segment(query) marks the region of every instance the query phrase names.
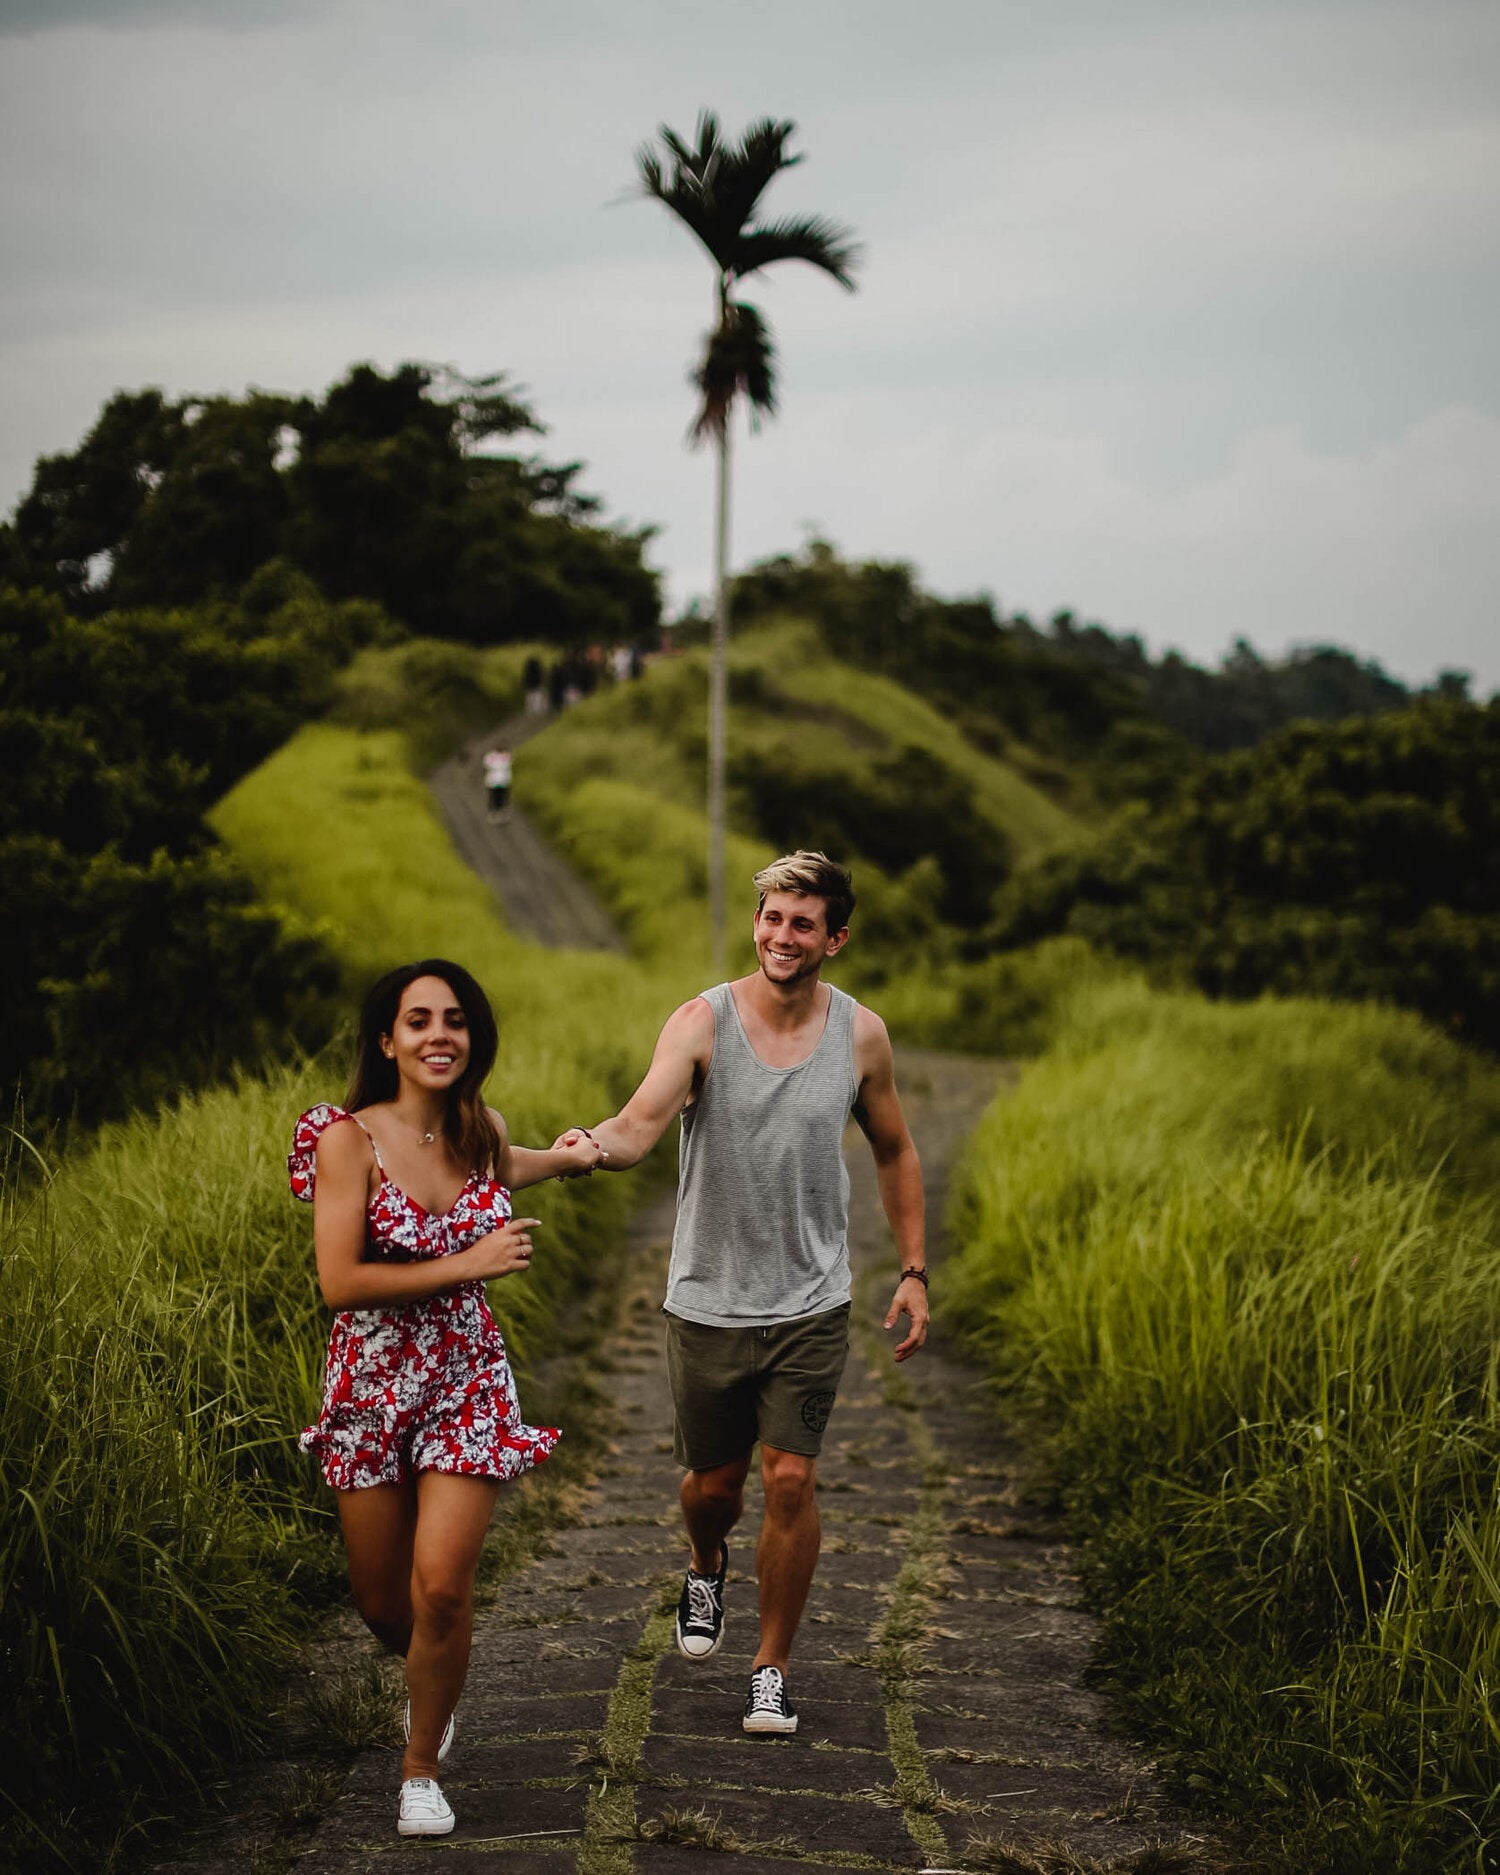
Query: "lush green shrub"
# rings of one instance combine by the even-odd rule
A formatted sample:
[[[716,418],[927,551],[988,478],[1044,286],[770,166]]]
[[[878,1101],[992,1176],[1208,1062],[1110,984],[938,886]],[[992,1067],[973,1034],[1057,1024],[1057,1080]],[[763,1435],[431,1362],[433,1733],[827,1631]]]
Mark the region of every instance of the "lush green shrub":
[[[1500,1161],[1500,1075],[1406,1014],[1301,1001],[1231,1007],[1117,983],[1063,1003],[1053,1048],[988,1115],[969,1146],[955,1205],[951,1306],[1014,1399],[1048,1429],[1054,1473],[1090,1537],[1092,1592],[1107,1616],[1105,1656],[1171,1752],[1174,1778],[1256,1827],[1266,1864],[1365,1875],[1484,1866],[1479,1846],[1500,1844],[1492,1690],[1500,1663],[1500,1523],[1493,1487],[1500,1456],[1500,1267],[1495,1258]]]
[[[1500,706],[1428,698],[1404,711],[1331,726],[1299,724],[1247,752],[1205,765],[1157,812],[1133,807],[1097,840],[1048,856],[1009,883],[1000,897],[993,935],[1002,946],[1023,945],[1062,930],[1216,995],[1251,996],[1266,990],[1389,1001],[1412,1007],[1455,1034],[1495,1049],[1500,1038]]]
[[[0,1085],[22,1092],[33,1122],[70,1115],[92,1121],[263,1057],[292,1024],[310,1039],[328,1030],[317,1004],[333,977],[307,924],[255,901],[247,880],[214,846],[202,816],[209,801],[328,699],[338,659],[390,635],[390,621],[366,603],[331,606],[292,569],[269,567],[253,582],[242,605],[76,619],[46,594],[0,589],[0,669],[7,705],[0,724],[0,863],[6,874],[8,969],[0,997]]]

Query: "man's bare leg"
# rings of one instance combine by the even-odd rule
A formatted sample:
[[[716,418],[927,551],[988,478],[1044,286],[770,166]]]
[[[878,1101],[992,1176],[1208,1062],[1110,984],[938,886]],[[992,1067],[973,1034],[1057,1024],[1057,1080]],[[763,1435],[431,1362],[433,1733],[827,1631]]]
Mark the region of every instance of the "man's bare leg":
[[[753,1668],[771,1665],[786,1673],[789,1656],[816,1567],[820,1548],[821,1526],[815,1491],[815,1459],[762,1445],[762,1464],[765,1510],[757,1557],[760,1597],[761,1637]]]
[[[750,1464],[750,1454],[720,1466],[685,1472],[680,1489],[680,1500],[692,1549],[691,1566],[696,1574],[711,1575],[718,1572],[724,1540],[742,1513],[744,1487]]]

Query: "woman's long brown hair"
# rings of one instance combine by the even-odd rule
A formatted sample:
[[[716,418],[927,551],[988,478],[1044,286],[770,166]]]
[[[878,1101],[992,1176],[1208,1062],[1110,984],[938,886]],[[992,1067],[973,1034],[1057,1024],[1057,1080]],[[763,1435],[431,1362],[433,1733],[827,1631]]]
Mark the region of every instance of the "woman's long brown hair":
[[[499,1160],[500,1137],[483,1101],[483,1089],[497,1053],[497,1025],[486,994],[469,972],[447,959],[429,958],[394,969],[378,980],[367,994],[360,1015],[356,1055],[345,1104],[350,1113],[396,1098],[400,1081],[396,1064],[383,1053],[381,1041],[392,1033],[405,989],[414,981],[428,975],[445,981],[464,1012],[471,1048],[463,1074],[448,1093],[443,1125],[444,1138],[461,1163],[480,1173],[492,1171]]]

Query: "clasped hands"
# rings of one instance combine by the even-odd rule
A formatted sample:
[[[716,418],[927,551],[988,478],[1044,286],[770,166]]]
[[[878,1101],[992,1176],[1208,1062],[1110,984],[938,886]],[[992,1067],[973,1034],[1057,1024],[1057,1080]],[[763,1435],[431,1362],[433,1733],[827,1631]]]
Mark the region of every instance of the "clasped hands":
[[[555,1174],[556,1179],[563,1180],[590,1176],[595,1169],[609,1157],[608,1152],[597,1144],[589,1130],[579,1125],[565,1130],[553,1143],[553,1152],[567,1152],[574,1155],[573,1162]]]

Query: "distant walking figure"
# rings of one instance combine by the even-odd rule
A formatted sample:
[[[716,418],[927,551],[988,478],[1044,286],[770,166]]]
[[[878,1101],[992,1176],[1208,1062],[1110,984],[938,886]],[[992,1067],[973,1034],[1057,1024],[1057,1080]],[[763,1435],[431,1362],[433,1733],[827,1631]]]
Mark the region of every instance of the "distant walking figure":
[[[502,743],[487,751],[483,758],[484,779],[488,797],[490,817],[494,819],[503,818],[507,812],[513,776],[513,758],[508,748]]]
[[[299,1117],[288,1162],[292,1193],[313,1205],[317,1269],[324,1301],[336,1312],[329,1345],[322,1410],[300,1444],[317,1455],[338,1505],[354,1600],[371,1632],[407,1663],[406,1743],[397,1826],[403,1837],[447,1834],[455,1820],[436,1778],[453,1739],[454,1713],[469,1664],[475,1570],[499,1485],[546,1459],[560,1434],[523,1423],[502,1339],[485,1298],[485,1281],[529,1269],[536,1218],[512,1219],[510,1191],[555,1175],[590,1171],[601,1153],[590,1139],[542,1151],[510,1145],[502,1116],[483,1104],[482,1089],[496,1054],[496,1024],[485,994],[467,971],[443,959],[428,959],[390,972],[376,983],[364,1003],[346,1107],[318,1104]]]
[[[840,1141],[851,1112],[874,1150],[881,1200],[897,1246],[901,1273],[884,1325],[890,1330],[905,1313],[910,1328],[893,1353],[902,1362],[923,1345],[928,1320],[921,1169],[897,1097],[891,1044],[880,1018],[819,978],[823,964],[844,948],[854,896],[848,872],[819,853],[799,851],[758,872],[754,932],[758,971],[711,989],[678,1008],[663,1027],[646,1077],[621,1112],[591,1129],[573,1128],[556,1142],[568,1149],[593,1136],[613,1171],[634,1166],[681,1114],[679,1205],[664,1305],[682,1507],[692,1550],[675,1621],[678,1648],[691,1659],[715,1654],[723,1640],[727,1537],[740,1517],[753,1448],[760,1441],[765,1510],[757,1556],[761,1628],[742,1722],[747,1733],[793,1733],[798,1721],[785,1686],[788,1660],[820,1550],[814,1467],[845,1363],[849,1343],[848,1182]]]

